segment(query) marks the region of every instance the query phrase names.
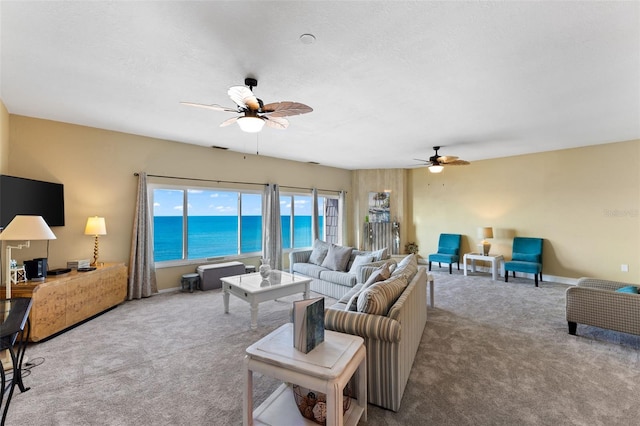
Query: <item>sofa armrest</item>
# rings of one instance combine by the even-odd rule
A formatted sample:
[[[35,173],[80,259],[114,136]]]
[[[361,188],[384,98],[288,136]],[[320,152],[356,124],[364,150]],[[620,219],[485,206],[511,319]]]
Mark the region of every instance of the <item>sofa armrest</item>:
[[[290,269],[291,269],[294,263],[308,263],[312,250],[310,249],[306,249],[308,250],[295,250],[290,252],[289,255],[289,261]]]
[[[343,311],[335,309],[325,309],[325,327],[326,329],[372,339],[390,342],[399,342],[401,337],[401,325],[398,321],[390,319],[388,317],[351,311]]]
[[[632,285],[639,287],[637,284],[632,284],[609,280],[598,279],[594,278],[583,277],[578,280],[577,285],[578,287],[593,288],[614,291],[620,288]]]

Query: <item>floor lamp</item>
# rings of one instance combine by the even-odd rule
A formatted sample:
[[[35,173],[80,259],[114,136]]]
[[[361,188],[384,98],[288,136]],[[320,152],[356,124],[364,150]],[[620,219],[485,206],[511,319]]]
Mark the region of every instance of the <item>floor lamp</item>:
[[[57,238],[41,216],[17,215],[14,218],[0,234],[0,240],[7,241],[27,241],[14,246],[7,243],[6,249],[5,272],[6,299],[11,299],[11,253],[12,249],[21,249],[30,247],[30,240],[51,240]]]

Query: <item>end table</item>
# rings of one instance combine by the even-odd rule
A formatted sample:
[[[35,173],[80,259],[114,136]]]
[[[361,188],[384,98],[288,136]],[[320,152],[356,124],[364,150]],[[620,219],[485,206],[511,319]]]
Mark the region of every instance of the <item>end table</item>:
[[[301,415],[295,403],[293,392],[287,383],[294,383],[327,395],[327,426],[350,425],[357,425],[361,418],[366,421],[367,417],[367,392],[366,351],[363,339],[357,336],[325,330],[325,341],[307,354],[296,350],[293,346],[293,336],[292,323],[287,323],[247,348],[244,362],[245,370],[245,379],[243,421],[244,426],[256,424],[314,424]],[[253,375],[254,371],[285,382],[254,411],[253,406]],[[357,385],[349,409],[343,414],[343,390],[355,372],[357,376]]]

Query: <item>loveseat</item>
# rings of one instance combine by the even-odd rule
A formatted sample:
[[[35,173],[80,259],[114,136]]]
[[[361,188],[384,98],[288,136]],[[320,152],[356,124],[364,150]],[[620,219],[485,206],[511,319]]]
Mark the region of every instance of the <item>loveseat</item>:
[[[399,262],[393,275],[389,279],[370,285],[370,279],[356,285],[347,295],[325,310],[325,329],[361,336],[363,337],[367,353],[367,380],[368,402],[393,411],[398,411],[418,347],[426,324],[427,316],[426,292],[427,272],[425,267],[418,267],[416,255],[411,255]],[[398,297],[386,302],[388,306],[381,308],[383,312],[378,314],[368,313],[361,310],[363,304],[368,304],[364,293],[375,285],[383,286],[394,282],[404,285]],[[363,267],[363,276],[378,273],[380,269],[372,267]],[[393,299],[392,291],[386,294]],[[353,305],[354,294],[357,299]]]
[[[350,247],[336,245],[316,240],[312,249],[302,250],[294,250],[289,253],[290,267],[290,272],[311,278],[310,289],[315,292],[337,299],[341,298],[359,282],[363,282],[360,278],[362,266],[379,266],[389,259],[388,248],[370,252],[357,250]]]
[[[575,335],[577,330],[577,324],[583,324],[630,334],[640,335],[640,294],[638,294],[639,285],[630,284],[614,281],[591,278],[580,278],[576,286],[569,287],[566,292],[566,317],[570,334]]]

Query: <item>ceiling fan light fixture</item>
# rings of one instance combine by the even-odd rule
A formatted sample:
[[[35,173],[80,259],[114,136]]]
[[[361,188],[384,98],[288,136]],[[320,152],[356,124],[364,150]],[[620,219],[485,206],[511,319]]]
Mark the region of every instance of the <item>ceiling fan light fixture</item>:
[[[441,165],[431,165],[433,166],[429,166],[428,168],[431,173],[440,173],[442,172],[444,167]]]
[[[238,117],[237,123],[241,130],[248,133],[256,133],[261,131],[265,123],[263,119],[258,117]]]

